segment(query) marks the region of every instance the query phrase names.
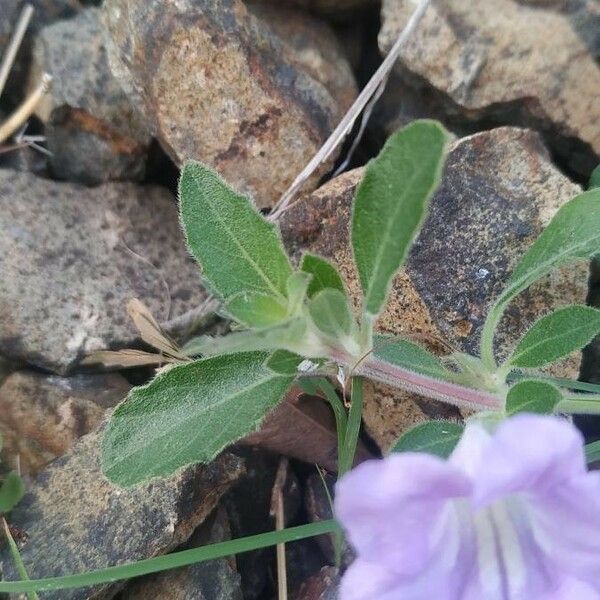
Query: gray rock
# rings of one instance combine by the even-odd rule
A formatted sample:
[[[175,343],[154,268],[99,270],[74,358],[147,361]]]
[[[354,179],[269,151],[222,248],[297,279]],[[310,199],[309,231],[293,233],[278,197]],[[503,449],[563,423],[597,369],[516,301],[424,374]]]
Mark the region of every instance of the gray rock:
[[[555,152],[574,170],[585,175],[594,167],[600,154],[600,106],[597,101],[597,91],[600,87],[600,66],[588,47],[598,42],[582,40],[572,20],[581,21],[581,14],[592,16],[593,9],[579,2],[580,9],[569,13],[555,9],[555,3],[528,2],[513,0],[484,0],[474,3],[469,0],[450,0],[432,5],[421,23],[404,47],[396,70],[410,82],[416,75],[444,96],[446,112],[452,117],[470,122],[486,122],[531,126],[543,132]],[[411,0],[384,0],[379,45],[384,53],[389,50],[415,8]]]
[[[0,433],[4,441],[3,451],[6,458],[16,460],[17,455],[21,473],[30,477],[34,476],[51,461],[70,450],[78,438],[92,431],[102,420],[106,409],[114,406],[124,398],[131,387],[125,379],[118,374],[79,375],[68,378],[49,376],[34,372],[20,371],[11,374],[0,384]]]
[[[157,319],[165,321],[199,305],[206,293],[201,288],[198,268],[187,253],[179,226],[176,206],[170,194],[162,188],[121,183],[113,183],[94,188],[45,180],[26,173],[0,170],[0,269],[4,275],[0,281],[0,353],[65,375],[83,355],[97,349],[129,344],[137,337],[126,311],[127,300],[136,297],[145,303]]]
[[[431,342],[433,350],[441,350],[433,340],[443,339],[461,351],[477,353],[480,333],[489,305],[500,292],[519,258],[547,224],[559,207],[579,192],[580,188],[569,181],[552,163],[538,135],[530,131],[506,127],[480,133],[455,142],[449,155],[441,187],[431,203],[429,215],[404,267],[395,280],[388,305],[378,322],[379,330],[399,335],[415,334]],[[348,240],[349,213],[355,188],[362,175],[362,169],[339,176],[298,203],[284,215],[281,223],[284,242],[297,256],[304,248],[331,258],[339,267],[349,284],[350,292],[357,308],[360,294]],[[496,341],[499,356],[504,355],[537,317],[551,309],[570,303],[586,303],[588,266],[575,264],[567,266],[532,286],[511,305],[500,327]],[[364,418],[368,429],[381,448],[387,449],[404,429],[415,423],[431,417],[459,418],[457,412],[438,403],[426,402],[377,384],[366,393]],[[578,354],[552,369],[558,375],[577,378],[581,358]]]
[[[348,18],[355,17],[359,11],[369,8],[374,8],[378,4],[377,0],[250,0],[248,3],[256,1],[274,5],[286,5],[298,7],[333,18]]]
[[[146,600],[150,598],[158,598],[162,600],[243,600],[240,577],[235,568],[235,557],[231,557],[202,563],[140,579],[122,593],[122,600]],[[220,507],[192,536],[185,545],[185,549],[231,540],[231,533],[226,511]]]
[[[78,0],[26,0],[1,0],[0,23],[0,56],[2,56],[15,28],[23,6],[27,3],[32,4],[34,11],[24,41],[19,51],[7,84],[7,95],[14,97],[20,96],[26,80],[31,58],[31,39],[42,27],[60,19],[64,19],[75,15],[80,7]]]
[[[111,66],[124,88],[141,108],[153,132],[169,155],[178,163],[191,159],[198,159],[214,167],[235,187],[252,196],[259,207],[271,206],[285,190],[332,130],[352,101],[356,92],[352,74],[332,32],[323,24],[302,13],[285,11],[284,16],[274,7],[262,12],[258,6],[250,10],[239,0],[183,0],[167,3],[156,0],[107,0],[103,6],[111,37],[108,47]],[[316,186],[318,175],[311,180]]]
[[[209,465],[188,468],[167,479],[155,480],[131,489],[116,488],[105,479],[100,469],[100,439],[102,429],[81,438],[70,454],[58,459],[39,475],[35,483],[18,506],[11,513],[11,524],[26,532],[28,539],[20,552],[31,579],[85,571],[156,556],[170,551],[188,539],[191,534],[210,514],[221,496],[243,472],[243,462],[226,452]],[[118,582],[87,588],[43,593],[46,600],[95,600],[112,598],[124,582]],[[9,552],[4,544],[0,549],[0,563],[5,579],[18,579]]]
[[[30,80],[30,85],[35,87],[44,71],[53,75],[52,89],[37,109],[37,114],[46,124],[47,145],[52,154],[50,161],[54,174],[59,178],[89,184],[96,184],[112,180],[137,180],[143,178],[150,136],[143,118],[132,104],[111,72],[108,64],[99,8],[88,8],[72,19],[56,23],[43,29],[36,38]]]

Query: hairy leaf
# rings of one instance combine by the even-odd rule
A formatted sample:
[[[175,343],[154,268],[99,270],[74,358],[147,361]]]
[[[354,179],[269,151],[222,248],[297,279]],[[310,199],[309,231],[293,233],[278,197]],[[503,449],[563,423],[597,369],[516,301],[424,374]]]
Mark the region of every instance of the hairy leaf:
[[[287,317],[287,306],[271,295],[256,293],[243,292],[234,296],[226,303],[225,308],[226,312],[230,313],[239,322],[249,327],[266,327],[284,321]]]
[[[266,363],[268,368],[281,375],[297,376],[298,372],[298,367],[305,359],[297,354],[284,350],[276,350],[269,358]]]
[[[374,339],[373,350],[373,356],[378,359],[418,373],[437,378],[448,379],[453,377],[453,373],[446,369],[440,360],[421,346],[410,341],[392,336],[376,335]]]
[[[307,295],[308,288],[311,281],[311,275],[300,271],[292,274],[289,278],[287,283],[288,303],[287,311],[289,316],[298,316],[302,314],[302,308]]]
[[[118,406],[111,417],[102,442],[102,463],[105,474],[112,481],[122,486],[130,486],[154,477],[164,477],[189,464],[210,461],[226,446],[257,429],[267,412],[279,402],[293,381],[293,377],[279,375],[264,365],[269,355],[261,352],[249,352],[208,358],[175,367],[158,376],[150,384],[132,390],[126,400]]]
[[[561,207],[547,227],[524,255],[514,270],[503,293],[496,304],[503,305],[538,279],[558,267],[570,261],[588,259],[600,251],[600,188],[582,193]]]
[[[22,498],[25,492],[25,487],[23,481],[16,471],[10,471],[0,485],[0,514],[10,512]]]
[[[511,387],[508,393],[506,403],[506,413],[511,414],[519,412],[546,414],[552,413],[557,404],[562,398],[560,390],[556,387],[546,382],[538,380],[524,380]]]
[[[559,309],[541,318],[531,328],[522,338],[508,361],[512,366],[526,368],[540,367],[565,357],[573,352],[582,348],[594,338],[600,331],[600,310],[581,305],[574,305]]]
[[[327,336],[335,339],[345,336],[351,336],[355,330],[355,323],[349,307],[347,297],[341,292],[335,289],[327,288],[317,293],[310,301],[308,307],[310,315],[317,328]]]
[[[449,421],[429,421],[424,423],[417,425],[403,434],[396,443],[393,448],[393,452],[423,452],[441,457],[446,458],[451,454],[461,437],[464,430],[464,426],[458,423]]]
[[[593,171],[590,177],[588,188],[589,189],[600,188],[600,163]]]
[[[292,269],[275,226],[267,222],[255,209],[248,198],[237,193],[226,184],[216,172],[199,163],[191,162],[183,167],[179,185],[181,218],[189,248],[201,266],[204,277],[212,289],[226,301],[240,292],[252,292],[275,296],[283,301],[286,297],[286,284]]]
[[[393,276],[404,262],[413,240],[420,230],[430,201],[440,182],[449,136],[441,125],[433,121],[415,121],[389,138],[378,157],[369,163],[355,196],[352,220],[352,243],[355,260],[364,296],[363,310],[372,315],[378,314],[386,301]]]
[[[308,298],[312,297],[318,292],[326,288],[336,289],[345,294],[345,289],[344,284],[337,270],[332,263],[321,257],[308,253],[303,256],[301,266],[301,270],[313,276],[308,288]]]

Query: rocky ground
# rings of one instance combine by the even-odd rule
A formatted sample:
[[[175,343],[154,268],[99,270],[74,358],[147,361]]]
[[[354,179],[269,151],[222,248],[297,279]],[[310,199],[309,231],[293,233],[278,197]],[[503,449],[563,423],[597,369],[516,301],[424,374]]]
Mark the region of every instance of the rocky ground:
[[[29,491],[9,520],[28,535],[21,552],[32,578],[92,569],[273,529],[270,498],[282,455],[290,458],[283,495],[288,524],[330,518],[330,507],[313,463],[335,471],[334,421],[325,403],[294,391],[258,432],[209,464],[125,492],[110,485],[100,474],[98,441],[106,414],[134,386],[152,375],[147,368],[98,370],[80,363],[91,350],[145,348],[127,313],[127,301],[138,297],[181,342],[203,327],[219,327],[214,318],[191,319],[207,297],[179,230],[175,197],[178,167],[189,158],[205,161],[267,212],[326,139],[399,35],[415,6],[414,0],[79,0],[30,0],[36,10],[0,100],[0,123],[37,87],[44,72],[53,75],[52,86],[22,132],[0,143],[0,429],[4,438],[3,469],[20,466]],[[333,260],[346,277],[356,300],[358,288],[347,237],[350,202],[366,161],[376,154],[389,134],[416,117],[439,118],[455,136],[443,180],[421,234],[393,288],[391,303],[378,322],[381,331],[441,338],[463,351],[475,349],[487,306],[503,286],[515,262],[563,203],[579,192],[600,160],[600,0],[435,0],[402,52],[347,171],[332,179],[331,168],[345,157],[348,145],[308,181],[302,197],[280,220],[284,241],[294,257],[307,248]],[[198,600],[276,598],[275,552],[265,550],[139,579],[132,583],[44,594],[47,599]],[[502,352],[537,315],[567,303],[600,302],[600,269],[581,265],[552,275],[523,294],[507,313],[499,340]],[[461,417],[424,399],[377,385],[367,390],[361,460],[386,450],[401,431],[428,416]],[[335,599],[337,576],[329,538],[299,542],[287,547],[289,593],[293,600]],[[25,1],[0,0],[0,55],[5,50]],[[583,377],[600,380],[600,343],[585,353]],[[0,570],[7,580],[16,576],[7,549],[0,545]],[[578,377],[581,363],[580,354],[561,365],[558,375]],[[587,423],[588,434],[600,437],[596,423]],[[42,136],[38,150],[27,136]]]

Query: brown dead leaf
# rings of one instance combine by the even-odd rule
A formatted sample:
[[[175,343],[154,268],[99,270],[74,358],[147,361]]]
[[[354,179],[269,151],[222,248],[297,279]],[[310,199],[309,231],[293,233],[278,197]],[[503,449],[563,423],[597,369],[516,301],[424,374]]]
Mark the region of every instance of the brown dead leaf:
[[[148,308],[138,298],[132,298],[127,305],[127,311],[139,332],[142,340],[166,355],[183,360],[187,360],[187,357],[181,353],[176,343],[167,336],[153,316]]]
[[[166,356],[133,349],[122,349],[124,350],[114,351],[102,350],[91,353],[82,360],[80,364],[84,365],[101,364],[105,367],[110,368],[126,368],[142,366],[162,365],[168,363],[176,363],[180,362],[178,359]]]

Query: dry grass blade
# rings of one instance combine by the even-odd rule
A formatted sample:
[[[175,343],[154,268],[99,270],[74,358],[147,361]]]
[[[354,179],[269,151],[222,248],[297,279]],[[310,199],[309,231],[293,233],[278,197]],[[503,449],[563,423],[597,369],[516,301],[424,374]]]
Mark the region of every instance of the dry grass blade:
[[[182,360],[186,360],[186,357],[180,351],[174,341],[169,338],[155,319],[148,308],[138,299],[134,298],[127,303],[127,311],[139,332],[142,340],[166,355]]]
[[[0,127],[0,144],[2,143],[17,131],[27,120],[34,112],[37,107],[44,96],[48,92],[52,79],[48,73],[44,73],[38,86],[12,114],[8,118]]]
[[[276,530],[279,531],[285,529],[285,513],[283,489],[287,478],[288,465],[289,463],[287,458],[281,456],[273,488],[271,503],[271,515],[275,517]],[[287,573],[285,549],[285,544],[277,544],[276,549],[278,592],[278,600],[287,600],[288,596],[287,591]]]
[[[20,14],[15,30],[3,56],[0,66],[0,96],[3,91],[17,54],[30,21],[33,14],[34,10],[31,4],[26,4],[23,8]]]
[[[362,91],[342,120],[314,157],[297,177],[275,206],[268,219],[276,220],[286,209],[308,179],[323,162],[327,160],[352,129],[356,120],[371,99],[378,91],[388,76],[399,55],[401,48],[422,19],[431,0],[420,0],[417,7],[389,53]]]
[[[107,368],[128,368],[142,366],[159,366],[165,364],[182,362],[180,359],[133,349],[124,349],[116,351],[102,350],[91,353],[81,361],[80,365],[87,365],[100,364]]]

